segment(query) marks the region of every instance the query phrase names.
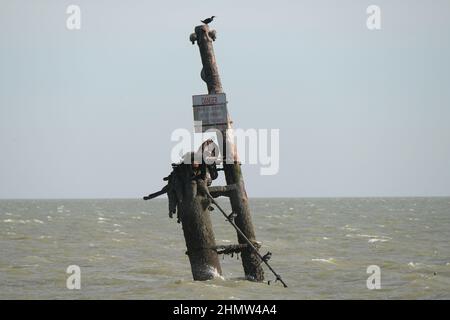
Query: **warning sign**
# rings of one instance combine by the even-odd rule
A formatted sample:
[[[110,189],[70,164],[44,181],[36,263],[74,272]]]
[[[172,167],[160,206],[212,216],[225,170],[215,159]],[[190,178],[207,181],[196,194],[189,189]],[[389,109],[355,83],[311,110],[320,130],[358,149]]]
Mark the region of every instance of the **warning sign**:
[[[204,132],[209,129],[213,128],[214,129],[223,130],[227,128],[228,117],[226,96],[224,92],[219,94],[203,95],[193,95],[193,107],[194,121],[198,122],[199,121],[203,122],[201,128],[196,126],[195,128],[195,132]]]

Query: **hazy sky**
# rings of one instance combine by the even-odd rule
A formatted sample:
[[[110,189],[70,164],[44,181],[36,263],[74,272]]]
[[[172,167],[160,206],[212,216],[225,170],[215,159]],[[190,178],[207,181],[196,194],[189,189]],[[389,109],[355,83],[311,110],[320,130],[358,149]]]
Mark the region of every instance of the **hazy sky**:
[[[351,1],[109,1],[0,0],[0,198],[81,198],[140,197],[163,186],[161,178],[170,172],[171,132],[178,127],[192,129],[191,95],[206,93],[206,86],[200,78],[201,63],[197,46],[192,46],[188,39],[199,19],[214,15],[218,16],[212,25],[218,32],[215,50],[234,125],[240,128],[280,128],[280,172],[273,176],[260,176],[258,165],[243,165],[248,196],[450,196],[450,1],[355,0]],[[71,3],[81,6],[81,30],[69,31],[66,27],[66,9]],[[366,26],[366,9],[371,3],[381,7],[381,30],[369,31]]]

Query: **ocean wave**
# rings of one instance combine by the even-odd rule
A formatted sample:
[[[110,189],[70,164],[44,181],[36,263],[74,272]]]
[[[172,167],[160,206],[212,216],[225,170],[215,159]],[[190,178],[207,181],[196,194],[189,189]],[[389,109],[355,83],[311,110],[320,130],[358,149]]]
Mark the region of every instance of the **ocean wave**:
[[[370,243],[383,242],[387,242],[390,240],[384,239],[372,238],[367,241]]]
[[[433,268],[431,267],[433,266],[429,265],[419,262],[414,262],[412,261],[408,263],[407,266],[413,269],[424,268]]]
[[[360,230],[358,228],[354,228],[349,225],[345,225],[345,226],[341,228],[341,229],[349,231],[356,231]]]
[[[361,234],[357,234],[354,236],[365,238],[376,238],[374,239],[378,238],[388,240],[392,240],[392,238],[387,236],[379,235],[375,235]]]
[[[22,219],[17,220],[15,219],[4,219],[3,222],[6,223],[17,223],[24,224],[33,223],[44,224],[44,222],[38,219],[29,220],[29,219],[24,220]]]
[[[321,262],[331,264],[336,264],[336,262],[334,258],[330,258],[326,259],[322,258],[315,258],[311,259],[311,261],[316,262]]]

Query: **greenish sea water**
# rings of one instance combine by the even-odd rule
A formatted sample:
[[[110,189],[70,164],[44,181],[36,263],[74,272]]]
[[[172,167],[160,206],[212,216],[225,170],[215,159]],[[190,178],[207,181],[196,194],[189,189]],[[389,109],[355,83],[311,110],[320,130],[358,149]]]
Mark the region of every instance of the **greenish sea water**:
[[[0,299],[450,299],[450,198],[364,198],[288,199],[259,198],[250,200],[252,213],[258,241],[262,242],[262,252],[272,251],[271,263],[290,287],[286,289],[279,284],[254,283],[243,280],[241,261],[226,255],[222,261],[223,278],[202,282],[192,281],[181,226],[167,216],[167,200],[161,199],[146,202],[139,200],[0,200]],[[216,209],[212,216],[217,244],[236,244],[236,233]],[[66,289],[66,267],[77,264],[81,269],[81,290]],[[366,285],[368,265],[378,265],[381,270],[381,290],[369,290]],[[272,274],[266,269],[267,280],[275,280]]]

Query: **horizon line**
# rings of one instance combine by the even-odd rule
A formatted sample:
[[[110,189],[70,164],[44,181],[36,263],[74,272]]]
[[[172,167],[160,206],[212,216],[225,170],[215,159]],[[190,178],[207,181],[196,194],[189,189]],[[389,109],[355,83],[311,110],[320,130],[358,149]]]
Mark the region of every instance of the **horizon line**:
[[[250,199],[387,199],[418,198],[450,198],[450,195],[433,195],[429,196],[421,195],[406,195],[404,196],[257,196],[247,197]],[[124,197],[110,197],[112,198],[100,197],[96,198],[92,197],[80,198],[75,197],[73,198],[0,198],[0,201],[34,201],[38,200],[47,201],[60,200],[58,201],[79,200],[135,200],[144,201],[142,197],[138,198]],[[151,199],[159,201],[168,199],[160,197],[160,198]]]

